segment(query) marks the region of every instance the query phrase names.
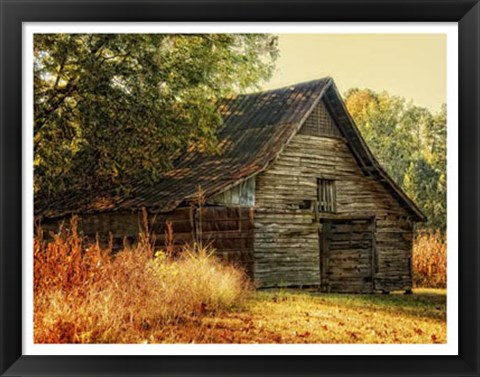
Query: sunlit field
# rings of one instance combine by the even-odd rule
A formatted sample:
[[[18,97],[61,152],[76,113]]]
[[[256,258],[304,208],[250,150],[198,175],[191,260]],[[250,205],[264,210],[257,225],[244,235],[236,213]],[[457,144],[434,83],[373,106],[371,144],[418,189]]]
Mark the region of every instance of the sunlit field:
[[[297,290],[277,290],[256,292],[248,302],[243,310],[222,315],[205,317],[189,330],[182,332],[181,341],[187,342],[208,343],[442,343],[446,342],[446,291],[439,289],[416,289],[413,295],[394,294],[388,295],[366,295],[322,294]],[[167,335],[163,338],[153,338],[154,341],[171,342],[176,338]]]

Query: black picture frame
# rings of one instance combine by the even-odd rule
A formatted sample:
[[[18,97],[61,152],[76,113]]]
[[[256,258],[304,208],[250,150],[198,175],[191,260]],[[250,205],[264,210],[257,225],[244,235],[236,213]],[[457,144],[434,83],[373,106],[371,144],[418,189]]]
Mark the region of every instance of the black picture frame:
[[[194,376],[239,376],[364,375],[410,375],[479,376],[479,294],[480,290],[479,239],[479,138],[480,6],[477,0],[425,0],[417,1],[339,0],[335,1],[201,0],[162,1],[158,0],[123,1],[55,0],[0,0],[1,24],[1,86],[0,171],[1,175],[0,196],[0,255],[1,281],[0,374],[6,376],[101,376],[105,375],[132,376],[166,376],[171,375]],[[459,356],[454,356],[223,356],[34,356],[22,355],[21,301],[22,241],[22,177],[21,173],[22,129],[22,22],[34,22],[190,21],[246,21],[269,22],[275,21],[412,22],[458,22],[459,28],[459,223]]]

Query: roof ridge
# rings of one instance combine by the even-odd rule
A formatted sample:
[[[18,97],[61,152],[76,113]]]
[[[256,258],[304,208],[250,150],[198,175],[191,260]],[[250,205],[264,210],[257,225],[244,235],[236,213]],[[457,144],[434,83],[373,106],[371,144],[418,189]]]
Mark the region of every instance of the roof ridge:
[[[240,97],[259,95],[268,94],[287,90],[291,88],[296,88],[304,86],[316,84],[320,85],[324,85],[330,82],[333,82],[333,78],[330,76],[324,76],[324,77],[317,79],[302,82],[298,83],[293,83],[289,85],[285,85],[280,87],[266,90],[262,90],[248,93],[244,93],[234,94],[230,97],[223,97],[222,99],[230,100],[233,99],[237,99]]]

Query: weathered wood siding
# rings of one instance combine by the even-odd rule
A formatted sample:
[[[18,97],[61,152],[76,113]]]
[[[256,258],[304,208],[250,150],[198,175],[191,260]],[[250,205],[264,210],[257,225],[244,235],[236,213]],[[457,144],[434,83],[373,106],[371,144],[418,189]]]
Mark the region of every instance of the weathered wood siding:
[[[252,208],[212,206],[200,208],[184,207],[170,212],[153,215],[148,215],[148,223],[149,231],[153,236],[156,248],[161,249],[165,247],[165,234],[167,221],[171,222],[173,230],[174,249],[180,252],[185,245],[200,241],[211,246],[216,249],[216,254],[223,259],[244,268],[249,275],[253,276],[253,265],[254,213]],[[115,249],[120,249],[124,243],[133,244],[138,240],[138,233],[145,229],[143,213],[123,212],[125,213],[104,213],[80,216],[78,222],[78,232],[93,241],[98,236],[100,243],[105,246],[112,236]],[[58,232],[60,221],[49,221],[41,225],[46,231]]]
[[[252,207],[255,205],[255,177],[253,177],[244,181],[243,181],[227,190],[224,191],[208,199],[208,203],[233,206]]]
[[[407,219],[406,212],[380,182],[363,174],[344,139],[330,136],[314,136],[298,132],[285,148],[278,158],[267,170],[256,177],[255,212],[255,224],[256,230],[254,250],[255,279],[260,286],[316,285],[320,283],[319,222],[312,209],[300,209],[305,201],[317,201],[317,178],[335,180],[336,194],[336,213],[327,215],[334,218],[357,216],[374,216],[376,228],[373,253],[374,289],[378,290],[407,289],[411,288],[411,259],[412,225]],[[326,109],[321,105],[320,111]]]
[[[217,206],[215,207],[206,207],[202,209],[201,220],[201,229],[199,229],[200,214],[197,210],[197,233],[204,244],[209,244],[216,250],[216,254],[224,260],[241,267],[251,276],[253,276],[253,253],[254,231],[254,212],[253,208],[238,207],[225,207]]]

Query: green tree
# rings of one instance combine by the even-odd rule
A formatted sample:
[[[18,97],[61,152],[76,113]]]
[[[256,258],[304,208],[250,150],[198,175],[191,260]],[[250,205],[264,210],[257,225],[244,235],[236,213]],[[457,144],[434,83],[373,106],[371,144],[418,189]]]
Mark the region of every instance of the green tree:
[[[175,156],[189,148],[214,153],[216,149],[215,134],[221,120],[215,103],[219,98],[257,86],[271,75],[277,55],[276,37],[268,35],[246,34],[161,35],[156,34],[37,34],[34,38],[34,108],[35,188],[36,194],[54,198],[66,191],[118,187],[128,188],[128,182],[140,179],[155,181],[170,167]]]
[[[406,175],[408,180],[405,186],[407,193],[419,203],[422,205],[424,211],[429,219],[428,224],[430,228],[446,230],[446,107],[444,104],[440,111],[432,116],[426,121],[422,123],[422,137],[423,143],[421,147],[421,154],[412,164]]]
[[[406,102],[404,98],[392,96],[385,92],[377,93],[368,89],[351,89],[345,93],[346,105],[366,141],[379,161],[389,174],[421,208],[428,218],[427,228],[446,230],[446,108],[444,104],[438,114],[431,114],[428,110]]]

